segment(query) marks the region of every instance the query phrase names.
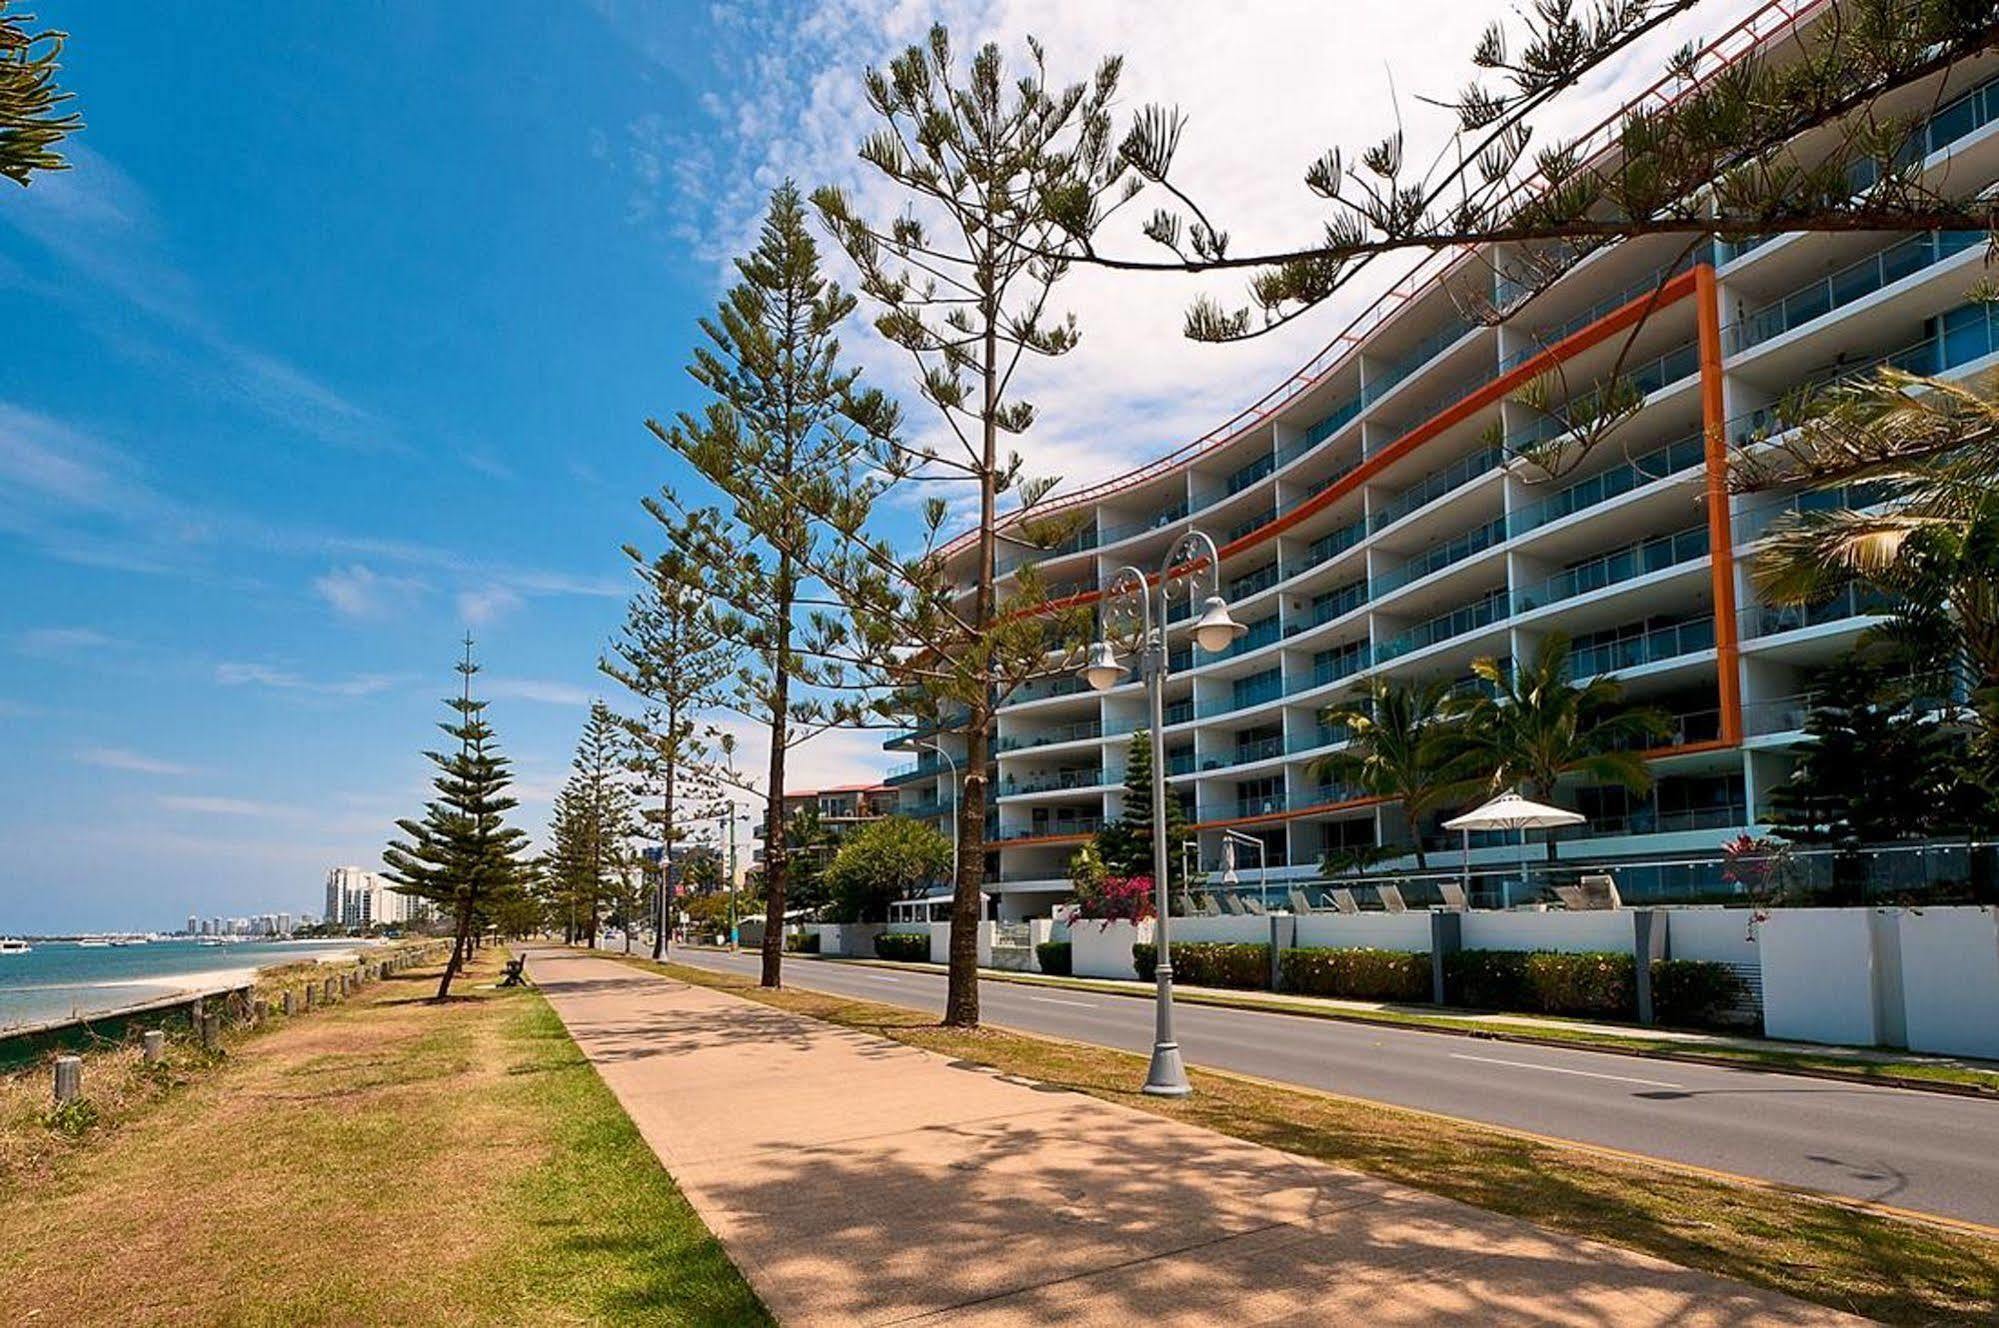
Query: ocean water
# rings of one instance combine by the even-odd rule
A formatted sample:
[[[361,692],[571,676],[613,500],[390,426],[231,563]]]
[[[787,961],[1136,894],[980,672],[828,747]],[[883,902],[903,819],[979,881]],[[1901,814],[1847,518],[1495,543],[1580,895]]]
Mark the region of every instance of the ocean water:
[[[0,1029],[87,1014],[100,1014],[162,998],[191,987],[223,984],[261,968],[357,950],[362,943],[352,940],[235,943],[204,947],[191,939],[121,947],[84,947],[72,942],[34,942],[30,954],[0,955]]]

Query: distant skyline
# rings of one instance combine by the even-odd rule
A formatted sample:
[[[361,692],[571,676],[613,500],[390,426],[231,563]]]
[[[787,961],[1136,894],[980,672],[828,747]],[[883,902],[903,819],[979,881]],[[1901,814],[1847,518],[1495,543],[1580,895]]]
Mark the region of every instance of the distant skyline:
[[[673,3],[196,6],[173,11],[37,0],[41,22],[72,33],[62,77],[88,124],[63,150],[76,169],[0,195],[0,410],[0,844],[0,933],[179,927],[185,917],[313,910],[330,866],[376,865],[394,818],[418,812],[460,634],[474,632],[492,720],[518,771],[522,824],[539,837],[590,698],[624,701],[593,666],[630,588],[620,543],[657,544],[637,499],[681,472],[641,423],[700,403],[682,369],[698,318],[712,306],[771,186],[787,176],[877,190],[852,159],[866,125],[859,75],[941,17],[970,45],[1037,33],[1066,78],[1124,49],[1128,106],[1174,100],[1191,112],[1182,167],[1252,244],[1295,238],[1322,219],[1299,175],[1326,146],[1372,143],[1404,116],[1417,143],[1436,117],[1416,99],[1460,87],[1478,31],[1505,7],[1438,0],[1392,8],[1281,2],[1218,14],[1206,5]],[[1191,284],[1078,272],[1064,299],[1082,321],[1083,348],[1030,386],[1042,418],[1023,449],[1033,467],[1077,482],[1109,475],[1198,435],[1253,400],[1338,330],[1363,291],[1276,337],[1230,348],[1194,347],[1178,335]],[[794,759],[799,785],[855,782],[893,765],[872,733],[832,733]],[[1675,26],[1574,107],[1580,121],[1651,78],[1689,27]],[[863,325],[848,340],[878,382],[903,393],[908,368]],[[1709,30],[1745,7],[1718,3],[1695,12]]]

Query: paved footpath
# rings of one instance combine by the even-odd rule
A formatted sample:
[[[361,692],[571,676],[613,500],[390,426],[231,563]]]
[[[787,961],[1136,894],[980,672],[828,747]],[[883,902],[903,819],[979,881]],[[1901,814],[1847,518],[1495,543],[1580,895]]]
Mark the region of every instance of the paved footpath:
[[[942,1322],[954,1325],[1428,1323],[1625,1325],[1816,1324],[1859,1321],[1625,1250],[1543,1231],[1533,1225],[1055,1087],[1043,1085],[571,951],[532,950],[528,970],[680,1186],[778,1318],[787,1325]]]

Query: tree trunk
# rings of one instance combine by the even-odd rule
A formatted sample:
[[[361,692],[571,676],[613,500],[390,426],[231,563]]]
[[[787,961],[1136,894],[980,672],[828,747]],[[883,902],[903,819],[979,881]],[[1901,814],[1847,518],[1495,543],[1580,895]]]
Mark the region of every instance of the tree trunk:
[[[988,699],[983,693],[971,707],[966,736],[967,750],[960,797],[958,874],[952,904],[946,1005],[943,1023],[955,1027],[976,1027],[980,1020],[977,962],[977,930],[984,877],[986,784],[990,719]],[[974,626],[981,641],[992,629],[995,617],[996,469],[998,430],[994,416],[998,403],[996,309],[985,308],[983,358],[982,463],[980,469],[980,516]]]
[[[1405,822],[1412,838],[1416,867],[1419,872],[1427,871],[1427,863],[1422,840],[1422,834],[1417,815],[1409,810],[1405,800],[1404,806]]]
[[[459,906],[453,949],[442,976],[435,1000],[447,1000],[450,984],[463,964],[470,938],[472,920],[472,910],[469,900]]]
[[[662,819],[660,877],[658,893],[658,906],[652,957],[656,961],[666,961],[670,947],[669,934],[674,914],[673,901],[671,851],[673,844],[674,785],[678,764],[670,759],[667,763],[662,801]],[[677,733],[678,706],[669,706],[667,713],[667,731],[670,737]]]
[[[761,987],[781,987],[783,924],[788,865],[788,847],[784,834],[785,765],[788,735],[789,674],[788,657],[791,632],[792,586],[792,563],[789,553],[780,555],[777,580],[775,644],[767,786],[765,866],[766,922],[761,944]]]

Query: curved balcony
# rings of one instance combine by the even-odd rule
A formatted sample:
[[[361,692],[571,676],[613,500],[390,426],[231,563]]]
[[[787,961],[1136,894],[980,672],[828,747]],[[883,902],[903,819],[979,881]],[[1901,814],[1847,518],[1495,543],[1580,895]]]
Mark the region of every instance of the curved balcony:
[[[1700,559],[1709,553],[1707,528],[1700,526],[1636,542],[1578,564],[1537,585],[1516,589],[1513,594],[1514,613],[1524,613]]]

